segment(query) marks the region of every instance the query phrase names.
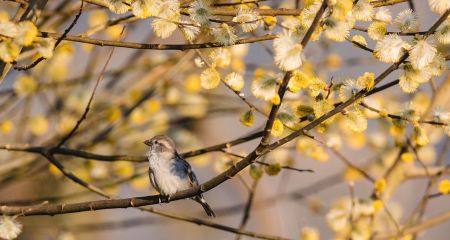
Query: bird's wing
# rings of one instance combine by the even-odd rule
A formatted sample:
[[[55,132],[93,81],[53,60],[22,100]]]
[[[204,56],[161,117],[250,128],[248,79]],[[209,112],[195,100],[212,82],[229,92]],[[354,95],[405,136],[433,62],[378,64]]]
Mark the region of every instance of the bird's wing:
[[[198,186],[198,181],[195,174],[192,169],[190,165],[187,161],[177,154],[176,153],[176,158],[177,162],[182,164],[184,169],[189,177],[191,186]],[[201,204],[208,216],[210,216],[215,217],[216,215],[214,212],[203,197],[201,193],[194,197],[190,198],[197,202]]]
[[[186,171],[189,177],[191,185],[193,186],[197,186],[198,185],[198,181],[196,176],[192,169],[192,168],[188,162],[180,156],[177,153],[177,160],[183,164],[184,168]]]
[[[156,182],[154,174],[151,168],[149,166],[149,178],[152,185],[159,193],[160,191],[160,189]]]

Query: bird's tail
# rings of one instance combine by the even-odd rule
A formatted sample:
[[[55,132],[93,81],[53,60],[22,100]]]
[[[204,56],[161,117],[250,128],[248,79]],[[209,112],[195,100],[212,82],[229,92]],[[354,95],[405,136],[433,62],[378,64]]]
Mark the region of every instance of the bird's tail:
[[[201,195],[199,195],[197,196],[192,199],[201,204],[205,211],[208,216],[212,217],[216,217],[216,215],[212,209],[209,205]]]

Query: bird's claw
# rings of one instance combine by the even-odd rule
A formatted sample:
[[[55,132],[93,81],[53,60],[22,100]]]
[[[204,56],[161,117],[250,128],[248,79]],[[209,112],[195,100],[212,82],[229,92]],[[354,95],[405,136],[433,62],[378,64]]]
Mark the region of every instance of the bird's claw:
[[[169,195],[161,195],[160,199],[159,197],[160,203],[169,203],[171,198],[171,196]]]

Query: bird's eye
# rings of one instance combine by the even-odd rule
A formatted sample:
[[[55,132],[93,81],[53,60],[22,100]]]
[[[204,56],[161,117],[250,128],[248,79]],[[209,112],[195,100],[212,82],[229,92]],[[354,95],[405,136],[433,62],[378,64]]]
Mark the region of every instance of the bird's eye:
[[[160,143],[156,140],[155,139],[154,144],[158,144]]]

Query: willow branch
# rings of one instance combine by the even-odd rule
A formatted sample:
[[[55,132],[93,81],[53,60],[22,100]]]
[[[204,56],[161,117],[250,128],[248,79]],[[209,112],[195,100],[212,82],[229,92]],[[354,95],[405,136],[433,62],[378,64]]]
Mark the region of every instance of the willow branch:
[[[239,226],[239,230],[244,230],[247,223],[250,218],[250,214],[254,201],[255,194],[259,181],[259,179],[254,179],[251,187],[249,193],[246,204],[245,205],[243,216],[242,216],[240,225]],[[241,239],[241,235],[240,233],[236,235],[235,240],[239,240]]]
[[[427,166],[423,162],[418,155],[416,148],[415,148],[408,139],[408,143],[412,149],[418,162],[420,163],[428,179],[426,188],[425,189],[422,198],[408,218],[405,225],[408,227],[416,222],[420,220],[425,213],[425,208],[426,210],[428,200],[432,190],[432,188],[436,183],[443,172],[438,172],[434,175],[431,174]],[[443,148],[439,155],[435,164],[439,165],[443,164],[445,160],[445,156],[450,146],[450,142],[448,138],[447,138]]]
[[[273,9],[261,9],[255,8],[254,10],[258,12],[261,16],[280,16],[299,15],[303,9],[287,9],[283,8]],[[371,5],[375,7],[379,7],[393,5],[408,1],[406,0],[370,0]],[[234,16],[238,13],[238,9],[213,8],[212,15],[225,16]],[[107,6],[104,1],[98,0],[84,0],[88,3],[107,8]],[[189,6],[185,1],[181,1],[181,7],[185,8]],[[244,0],[239,2],[245,2]]]
[[[259,150],[265,147],[269,142],[270,132],[272,129],[275,118],[280,107],[290,79],[292,72],[287,71],[284,76],[281,84],[278,91],[278,95],[280,99],[280,103],[277,105],[273,104],[267,121],[264,130],[264,134],[262,138],[261,142],[256,151],[259,155]],[[327,2],[328,1],[324,0],[314,18],[314,19],[306,33],[301,42],[302,47],[305,48],[311,37],[316,27],[317,27],[324,12],[327,7]]]
[[[46,152],[53,154],[60,155],[64,155],[82,158],[108,162],[113,161],[147,162],[147,157],[143,155],[142,156],[120,155],[104,155],[92,153],[80,150],[73,149],[61,147],[60,148],[50,147],[46,147],[21,145],[13,145],[7,144],[0,146],[0,149],[11,151],[26,152],[38,154],[42,154]],[[183,157],[186,158],[197,156],[211,152],[220,151],[224,149],[244,143],[253,140],[262,136],[263,132],[261,130],[256,132],[248,135],[237,139],[218,144],[208,147],[190,151],[179,154]]]
[[[369,92],[366,90],[361,90],[346,101],[337,106],[332,110],[323,115],[311,122],[307,125],[299,130],[281,139],[276,142],[269,145],[264,151],[270,151],[294,139],[308,131],[314,128],[324,121],[340,112],[360,99],[366,96]],[[397,69],[408,57],[408,53],[404,53],[400,58],[399,61],[393,64],[378,76],[374,81],[374,86],[377,85],[391,73]],[[439,25],[443,23],[450,13],[450,10],[447,10],[433,25],[424,36],[429,36]]]
[[[448,211],[430,218],[421,222],[421,223],[415,225],[407,228],[403,231],[402,235],[406,235],[419,233],[428,229],[436,225],[444,222],[449,220],[450,218],[450,211]],[[379,240],[392,239],[390,238],[402,237],[397,235],[397,233],[387,232],[389,233],[380,234],[375,236],[374,239]]]
[[[422,35],[427,34],[427,31],[420,31],[418,32],[386,32],[386,34],[394,34],[402,36],[409,36]],[[359,31],[368,33],[368,29],[358,26],[354,26],[353,29]]]
[[[447,123],[439,122],[431,120],[420,120],[417,122],[421,123],[434,125],[439,126],[445,126],[449,124]],[[393,119],[401,120],[410,122],[411,120],[405,117],[388,113],[386,116]],[[382,112],[378,109],[372,107],[364,103],[360,103],[361,106],[373,112],[379,113]]]
[[[68,35],[62,39],[68,41],[85,43],[100,46],[109,46],[125,48],[140,49],[165,50],[179,50],[181,51],[193,49],[200,49],[209,48],[224,47],[225,45],[216,42],[212,42],[192,44],[155,44],[130,42],[126,42],[118,41],[97,39],[93,38],[70,35]],[[272,40],[277,36],[273,34],[267,34],[262,36],[246,38],[237,40],[234,45],[253,43],[263,41]],[[57,33],[40,32],[38,37],[45,38],[51,38],[56,39],[61,38],[62,35]]]
[[[283,169],[290,170],[300,172],[307,172],[314,173],[314,170],[310,169],[301,169],[288,166],[281,166],[279,167]],[[255,161],[255,163],[266,166],[271,166],[271,164],[265,162],[259,161]]]
[[[54,46],[53,50],[55,49],[68,34],[71,30],[76,24],[81,15],[83,10],[84,0],[81,0],[81,5],[77,14],[72,22],[69,26],[64,32],[57,40]],[[25,66],[18,66],[14,65],[14,69],[17,70],[21,71],[28,70],[38,65],[41,61],[45,60],[45,58],[43,57],[41,57],[39,58],[30,64]]]
[[[64,225],[59,228],[70,230],[68,231],[83,232],[93,232],[109,230],[113,229],[116,230],[119,228],[126,228],[135,227],[143,225],[166,223],[160,219],[138,218],[131,218],[126,220],[116,221],[109,221],[97,223],[88,223],[73,225]],[[164,217],[192,223],[200,226],[204,226],[212,228],[221,230],[232,233],[238,233],[247,236],[260,239],[272,239],[281,240],[285,238],[243,230],[241,230],[220,224],[215,223],[205,220],[193,217],[183,216],[165,211],[160,210],[152,208],[147,208],[144,210]]]
[[[291,77],[292,72],[288,70],[285,75],[279,88],[277,93],[280,99],[280,104],[273,104],[264,128],[264,134],[259,145],[256,150],[257,153],[259,148],[264,148],[269,142],[270,138],[270,134],[276,117],[279,109],[283,101],[285,93],[287,90],[288,84]],[[251,188],[241,221],[239,229],[244,229],[250,217],[250,212],[253,205],[255,194],[259,181],[259,179],[253,181],[252,188]],[[315,29],[318,25],[321,18],[327,6],[327,2],[328,1],[324,0],[312,23],[310,27],[303,38],[301,44],[304,48],[310,39]],[[242,237],[238,234],[235,239],[238,240]]]
[[[404,173],[404,177],[407,179],[418,178],[422,178],[431,176],[435,176],[446,175],[450,174],[450,167],[448,166],[444,166],[440,167],[436,166],[437,167],[429,167],[428,170],[428,175],[427,173],[423,168],[419,169],[420,168],[415,168],[409,169]]]
[[[242,235],[249,236],[254,238],[272,240],[287,240],[287,238],[276,236],[272,236],[270,235],[257,233],[245,230],[238,229],[224,225],[219,224],[209,221],[194,217],[180,216],[182,215],[167,212],[160,210],[152,208],[143,208],[144,211],[152,212],[152,213],[173,219],[184,221],[216,229],[219,229],[224,231]]]
[[[225,182],[231,178],[256,160],[262,155],[292,140],[300,135],[305,131],[313,128],[329,118],[340,112],[348,106],[363,98],[368,91],[362,90],[345,102],[339,105],[329,112],[314,120],[304,127],[297,131],[278,141],[263,147],[258,153],[255,149],[243,159],[222,173],[208,181],[195,187],[175,193],[171,198],[173,201],[192,197],[210,190]],[[50,204],[41,206],[21,207],[12,207],[4,206],[0,207],[0,213],[7,215],[15,215],[19,214],[23,216],[32,215],[51,215],[107,209],[136,207],[157,204],[166,200],[159,195],[142,197],[93,201],[69,204]],[[393,71],[407,58],[407,53],[401,57],[400,61],[392,65],[375,79],[375,85],[380,82]],[[448,10],[437,22],[443,22],[450,12]],[[437,27],[439,23],[432,26]]]
[[[409,0],[374,0],[370,1],[371,5],[375,7],[380,7],[394,5],[400,3],[402,3],[407,1]]]
[[[372,53],[374,52],[374,50],[358,42],[351,40],[349,38],[345,39],[349,42],[351,42],[355,47],[356,45],[356,47],[369,52]]]

